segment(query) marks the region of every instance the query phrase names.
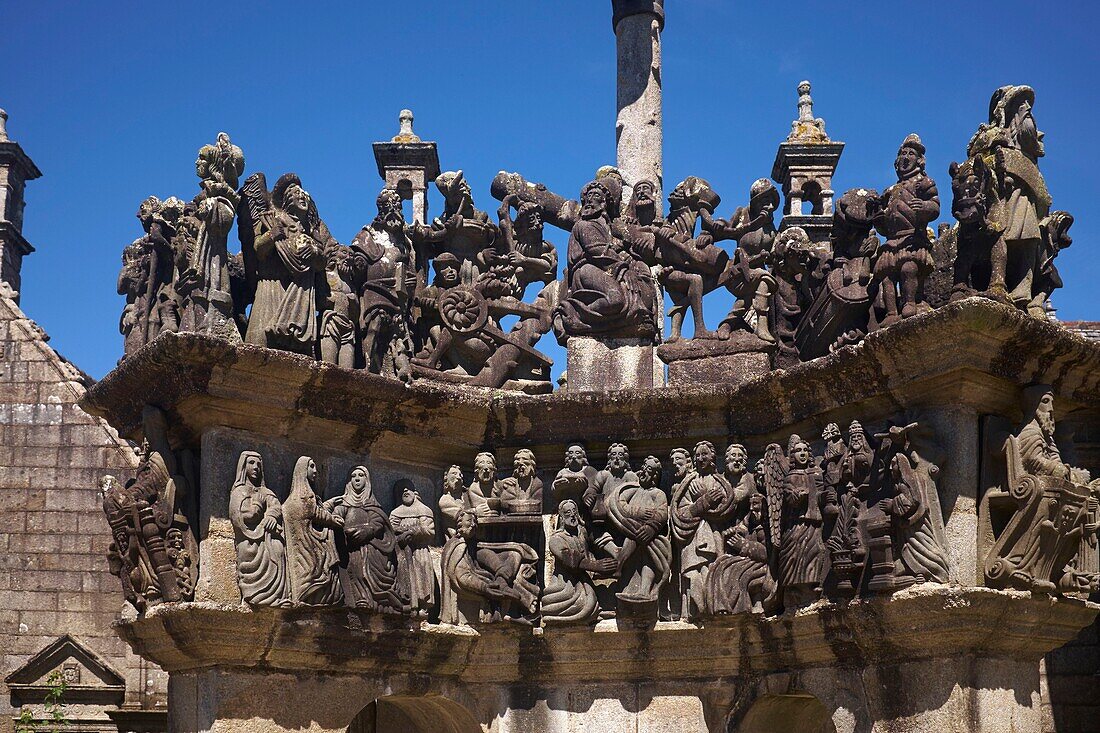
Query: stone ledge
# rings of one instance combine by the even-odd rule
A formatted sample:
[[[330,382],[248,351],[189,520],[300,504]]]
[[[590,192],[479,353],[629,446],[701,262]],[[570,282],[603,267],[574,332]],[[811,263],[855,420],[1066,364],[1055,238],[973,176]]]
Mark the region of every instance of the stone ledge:
[[[1038,381],[1053,384],[1059,400],[1070,406],[1100,406],[1100,346],[1056,325],[986,299],[970,298],[912,318],[870,335],[864,342],[786,370],[775,370],[739,385],[699,385],[607,392],[527,395],[496,390],[420,382],[410,385],[361,371],[344,369],[296,355],[248,345],[236,346],[198,334],[165,334],[132,356],[90,389],[80,404],[88,412],[106,418],[124,437],[138,437],[143,404],[151,403],[168,410],[183,442],[195,443],[204,429],[218,425],[261,433],[271,437],[324,442],[333,449],[362,451],[384,433],[466,449],[490,445],[559,443],[578,438],[601,439],[613,425],[616,439],[631,441],[695,438],[719,434],[765,435],[830,411],[839,411],[832,419],[856,418],[854,406],[860,405],[860,418],[885,417],[909,407],[970,405],[985,412],[1016,414],[1018,387]]]
[[[886,597],[841,604],[822,603],[774,618],[743,614],[715,624],[660,623],[652,631],[614,628],[535,629],[501,625],[477,629],[412,622],[393,617],[363,615],[350,609],[310,610],[251,609],[206,603],[166,604],[153,609],[143,618],[119,622],[118,632],[137,652],[171,672],[227,667],[369,675],[424,674],[470,682],[575,682],[713,679],[833,665],[856,667],[972,655],[1034,661],[1072,638],[1096,616],[1099,606],[1075,599],[1051,599],[1020,592],[924,584]]]

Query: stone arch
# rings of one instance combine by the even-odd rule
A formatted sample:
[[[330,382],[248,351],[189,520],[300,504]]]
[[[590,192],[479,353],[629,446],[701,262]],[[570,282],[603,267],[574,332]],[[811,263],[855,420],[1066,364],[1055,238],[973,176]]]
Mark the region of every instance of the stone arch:
[[[811,694],[803,692],[795,692],[786,694],[771,694],[762,696],[755,701],[739,722],[730,726],[729,733],[837,733],[829,710],[818,698]]]
[[[406,696],[395,695],[377,698],[359,712],[348,727],[347,733],[481,733],[481,728],[467,709],[459,704],[441,696]]]

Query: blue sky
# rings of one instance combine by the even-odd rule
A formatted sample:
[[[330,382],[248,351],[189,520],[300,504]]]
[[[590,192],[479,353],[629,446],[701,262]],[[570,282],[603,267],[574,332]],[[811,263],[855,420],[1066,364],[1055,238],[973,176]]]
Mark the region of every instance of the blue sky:
[[[337,239],[347,243],[374,215],[373,201],[381,185],[370,144],[394,135],[401,107],[414,109],[418,134],[438,142],[443,169],[463,168],[481,209],[495,211],[488,184],[498,169],[515,170],[573,197],[599,166],[614,161],[615,43],[607,0],[362,3],[83,3],[0,1],[5,43],[0,44],[0,105],[10,113],[8,130],[45,173],[28,187],[24,235],[38,248],[25,262],[21,306],[51,334],[53,345],[95,378],[107,373],[122,352],[117,326],[122,299],[114,293],[121,249],[142,233],[134,212],[147,195],[191,197],[198,191],[193,166],[196,150],[224,129],[245,152],[247,172],[264,171],[271,181],[286,170],[298,172]],[[1054,297],[1060,319],[1100,319],[1092,296],[1100,269],[1092,250],[1100,228],[1093,207],[1100,105],[1095,89],[1100,12],[1094,3],[981,2],[752,4],[727,0],[668,0],[664,52],[665,188],[688,175],[705,176],[722,196],[721,215],[744,203],[752,180],[766,175],[796,112],[796,85],[802,77],[812,80],[816,115],[824,117],[830,136],[847,143],[833,186],[838,193],[855,186],[883,188],[893,182],[892,161],[899,142],[911,131],[920,134],[928,149],[928,171],[939,182],[945,221],[950,215],[949,162],[963,159],[968,139],[985,116],[991,92],[1002,84],[1029,84],[1037,90],[1035,116],[1047,139],[1043,170],[1057,207],[1075,214],[1074,243],[1057,261],[1067,286]],[[707,299],[708,324],[718,322],[728,306],[717,293]],[[564,353],[544,338],[558,373],[564,366]],[[563,246],[566,237],[555,229],[550,238]]]

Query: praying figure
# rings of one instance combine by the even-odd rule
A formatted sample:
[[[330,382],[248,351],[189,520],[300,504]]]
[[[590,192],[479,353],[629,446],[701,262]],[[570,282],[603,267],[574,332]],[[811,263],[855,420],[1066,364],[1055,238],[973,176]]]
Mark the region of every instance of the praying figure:
[[[409,598],[413,612],[420,617],[427,617],[436,605],[435,574],[431,551],[435,538],[435,521],[431,509],[423,503],[412,482],[407,479],[401,479],[394,484],[394,493],[397,505],[388,518],[397,539],[397,568],[399,581],[402,585],[402,596]]]
[[[286,546],[284,534],[282,506],[275,494],[265,483],[262,458],[257,451],[245,451],[240,454],[235,480],[230,493],[229,518],[235,532],[238,584],[244,602],[256,606],[276,606],[289,604],[287,583]]]
[[[340,561],[333,530],[343,530],[344,519],[332,513],[319,502],[315,489],[317,470],[315,462],[306,455],[298,459],[293,472],[290,492],[282,507],[287,547],[287,569],[291,601],[297,604],[313,606],[339,605],[344,601],[339,581],[338,568]]]
[[[351,599],[355,607],[383,613],[402,613],[409,609],[408,599],[400,593],[398,570],[398,542],[385,511],[373,494],[370,476],[366,466],[356,466],[350,472],[342,495],[326,502],[326,508],[342,521],[343,536],[342,553],[347,567]]]

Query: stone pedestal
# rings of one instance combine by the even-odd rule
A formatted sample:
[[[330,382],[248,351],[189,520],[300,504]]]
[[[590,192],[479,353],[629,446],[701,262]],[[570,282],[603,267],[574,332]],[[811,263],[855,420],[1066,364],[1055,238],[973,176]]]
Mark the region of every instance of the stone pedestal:
[[[649,389],[665,386],[664,366],[657,356],[657,348],[651,340],[631,338],[613,339],[599,339],[588,337],[570,337],[567,344],[567,391],[572,392],[596,392],[629,389]]]
[[[772,367],[772,356],[776,349],[776,344],[766,342],[749,333],[733,333],[729,339],[690,339],[662,344],[657,350],[657,355],[668,367],[668,385],[673,386],[700,384],[719,384],[738,385],[767,373]]]

